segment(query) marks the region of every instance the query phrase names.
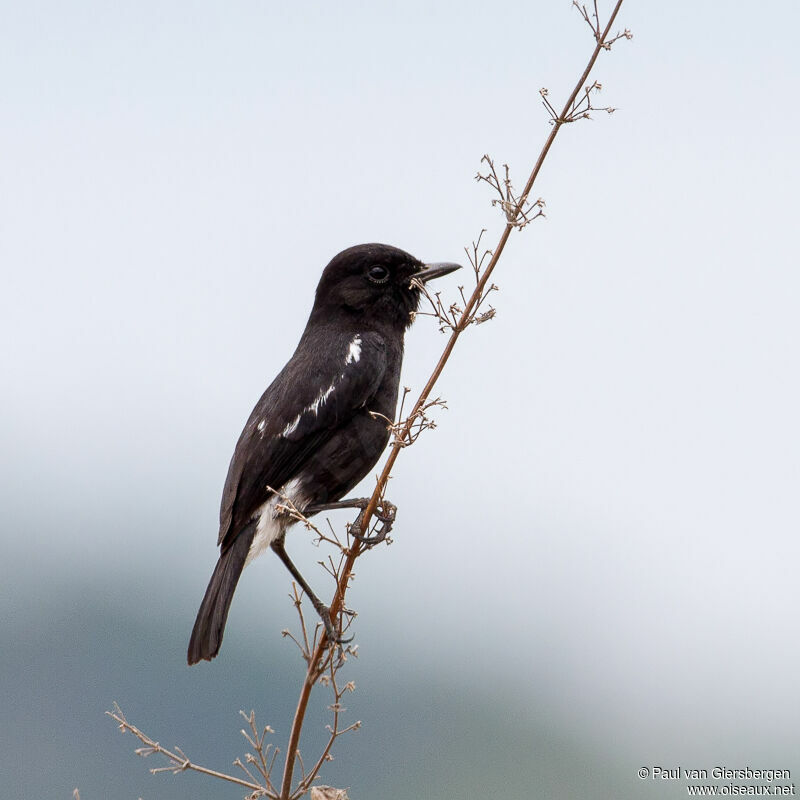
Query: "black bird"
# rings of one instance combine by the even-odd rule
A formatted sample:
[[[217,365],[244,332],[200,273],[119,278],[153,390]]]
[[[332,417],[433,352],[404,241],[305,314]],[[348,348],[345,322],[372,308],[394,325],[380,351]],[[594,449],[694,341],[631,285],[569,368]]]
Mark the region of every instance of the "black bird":
[[[188,664],[217,656],[232,598],[244,566],[269,547],[276,552],[311,600],[323,620],[329,637],[336,641],[327,608],[317,599],[284,550],[285,533],[294,520],[275,509],[285,496],[308,517],[344,497],[375,465],[390,438],[385,419],[371,415],[370,411],[393,420],[396,408],[405,334],[421,296],[416,281],[423,283],[458,269],[458,264],[425,264],[400,249],[382,244],[365,244],[349,248],[335,256],[323,271],[308,322],[293,356],[263,394],[244,427],[231,460],[221,502],[218,544],[222,551],[200,607],[188,647]]]

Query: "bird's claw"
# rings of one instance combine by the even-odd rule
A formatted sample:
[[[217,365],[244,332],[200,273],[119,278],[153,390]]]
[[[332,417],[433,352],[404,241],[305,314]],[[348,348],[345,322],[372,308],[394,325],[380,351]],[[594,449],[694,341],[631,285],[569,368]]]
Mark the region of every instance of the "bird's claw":
[[[328,642],[336,646],[341,647],[353,641],[354,636],[352,635],[345,637],[340,633],[336,631],[331,618],[330,610],[327,606],[323,605],[316,610],[323,624]]]
[[[350,534],[359,542],[368,547],[373,546],[385,541],[394,524],[396,517],[397,507],[388,501],[382,500],[375,512],[375,517],[382,525],[375,535],[371,536],[365,535],[361,532],[361,521],[363,514],[363,510],[354,524],[350,528]]]

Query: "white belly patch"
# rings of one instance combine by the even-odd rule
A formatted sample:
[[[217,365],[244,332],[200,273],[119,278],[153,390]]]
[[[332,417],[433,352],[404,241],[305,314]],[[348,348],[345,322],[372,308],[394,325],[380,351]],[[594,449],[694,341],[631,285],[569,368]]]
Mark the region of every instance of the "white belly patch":
[[[301,512],[308,501],[300,491],[300,482],[295,479],[286,484],[283,488],[280,495],[274,495],[259,508],[253,518],[258,519],[255,536],[246,557],[245,566],[267,549],[275,539],[279,538],[294,521],[285,513],[277,512],[276,507],[284,502],[287,497]]]

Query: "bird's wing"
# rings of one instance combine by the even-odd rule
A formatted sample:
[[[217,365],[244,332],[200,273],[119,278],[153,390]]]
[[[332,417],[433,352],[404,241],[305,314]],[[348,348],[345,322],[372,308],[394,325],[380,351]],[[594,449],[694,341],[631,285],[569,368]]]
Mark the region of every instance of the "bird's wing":
[[[320,348],[300,347],[259,400],[241,434],[231,461],[221,503],[219,543],[223,548],[229,545],[269,496],[267,486],[278,489],[298,473],[309,456],[360,408],[368,404],[381,384],[387,364],[386,348],[383,339],[378,334],[366,334],[342,342],[341,351],[331,357],[330,339]]]

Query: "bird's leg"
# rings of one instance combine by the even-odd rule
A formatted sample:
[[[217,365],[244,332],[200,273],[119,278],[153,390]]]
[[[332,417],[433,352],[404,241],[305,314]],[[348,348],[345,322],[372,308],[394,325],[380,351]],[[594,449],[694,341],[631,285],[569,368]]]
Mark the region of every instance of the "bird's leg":
[[[380,501],[379,505],[380,511],[376,509],[375,516],[382,524],[380,530],[373,536],[364,535],[361,529],[363,514],[369,503],[370,498],[351,498],[335,502],[311,506],[306,508],[306,514],[310,516],[322,511],[349,508],[357,508],[361,509],[360,513],[349,529],[349,533],[358,541],[368,547],[381,543],[386,539],[395,521],[397,509],[395,505],[385,500]]]
[[[345,638],[335,630],[331,617],[329,608],[317,597],[289,557],[285,549],[284,537],[282,536],[272,541],[270,546],[286,567],[309,599],[320,618],[324,626],[328,640],[332,643],[339,645],[345,644],[353,640],[352,636]]]
[[[309,516],[325,511],[352,508],[356,508],[365,509],[369,502],[370,498],[350,498],[339,501],[308,506],[305,509],[305,513]]]

